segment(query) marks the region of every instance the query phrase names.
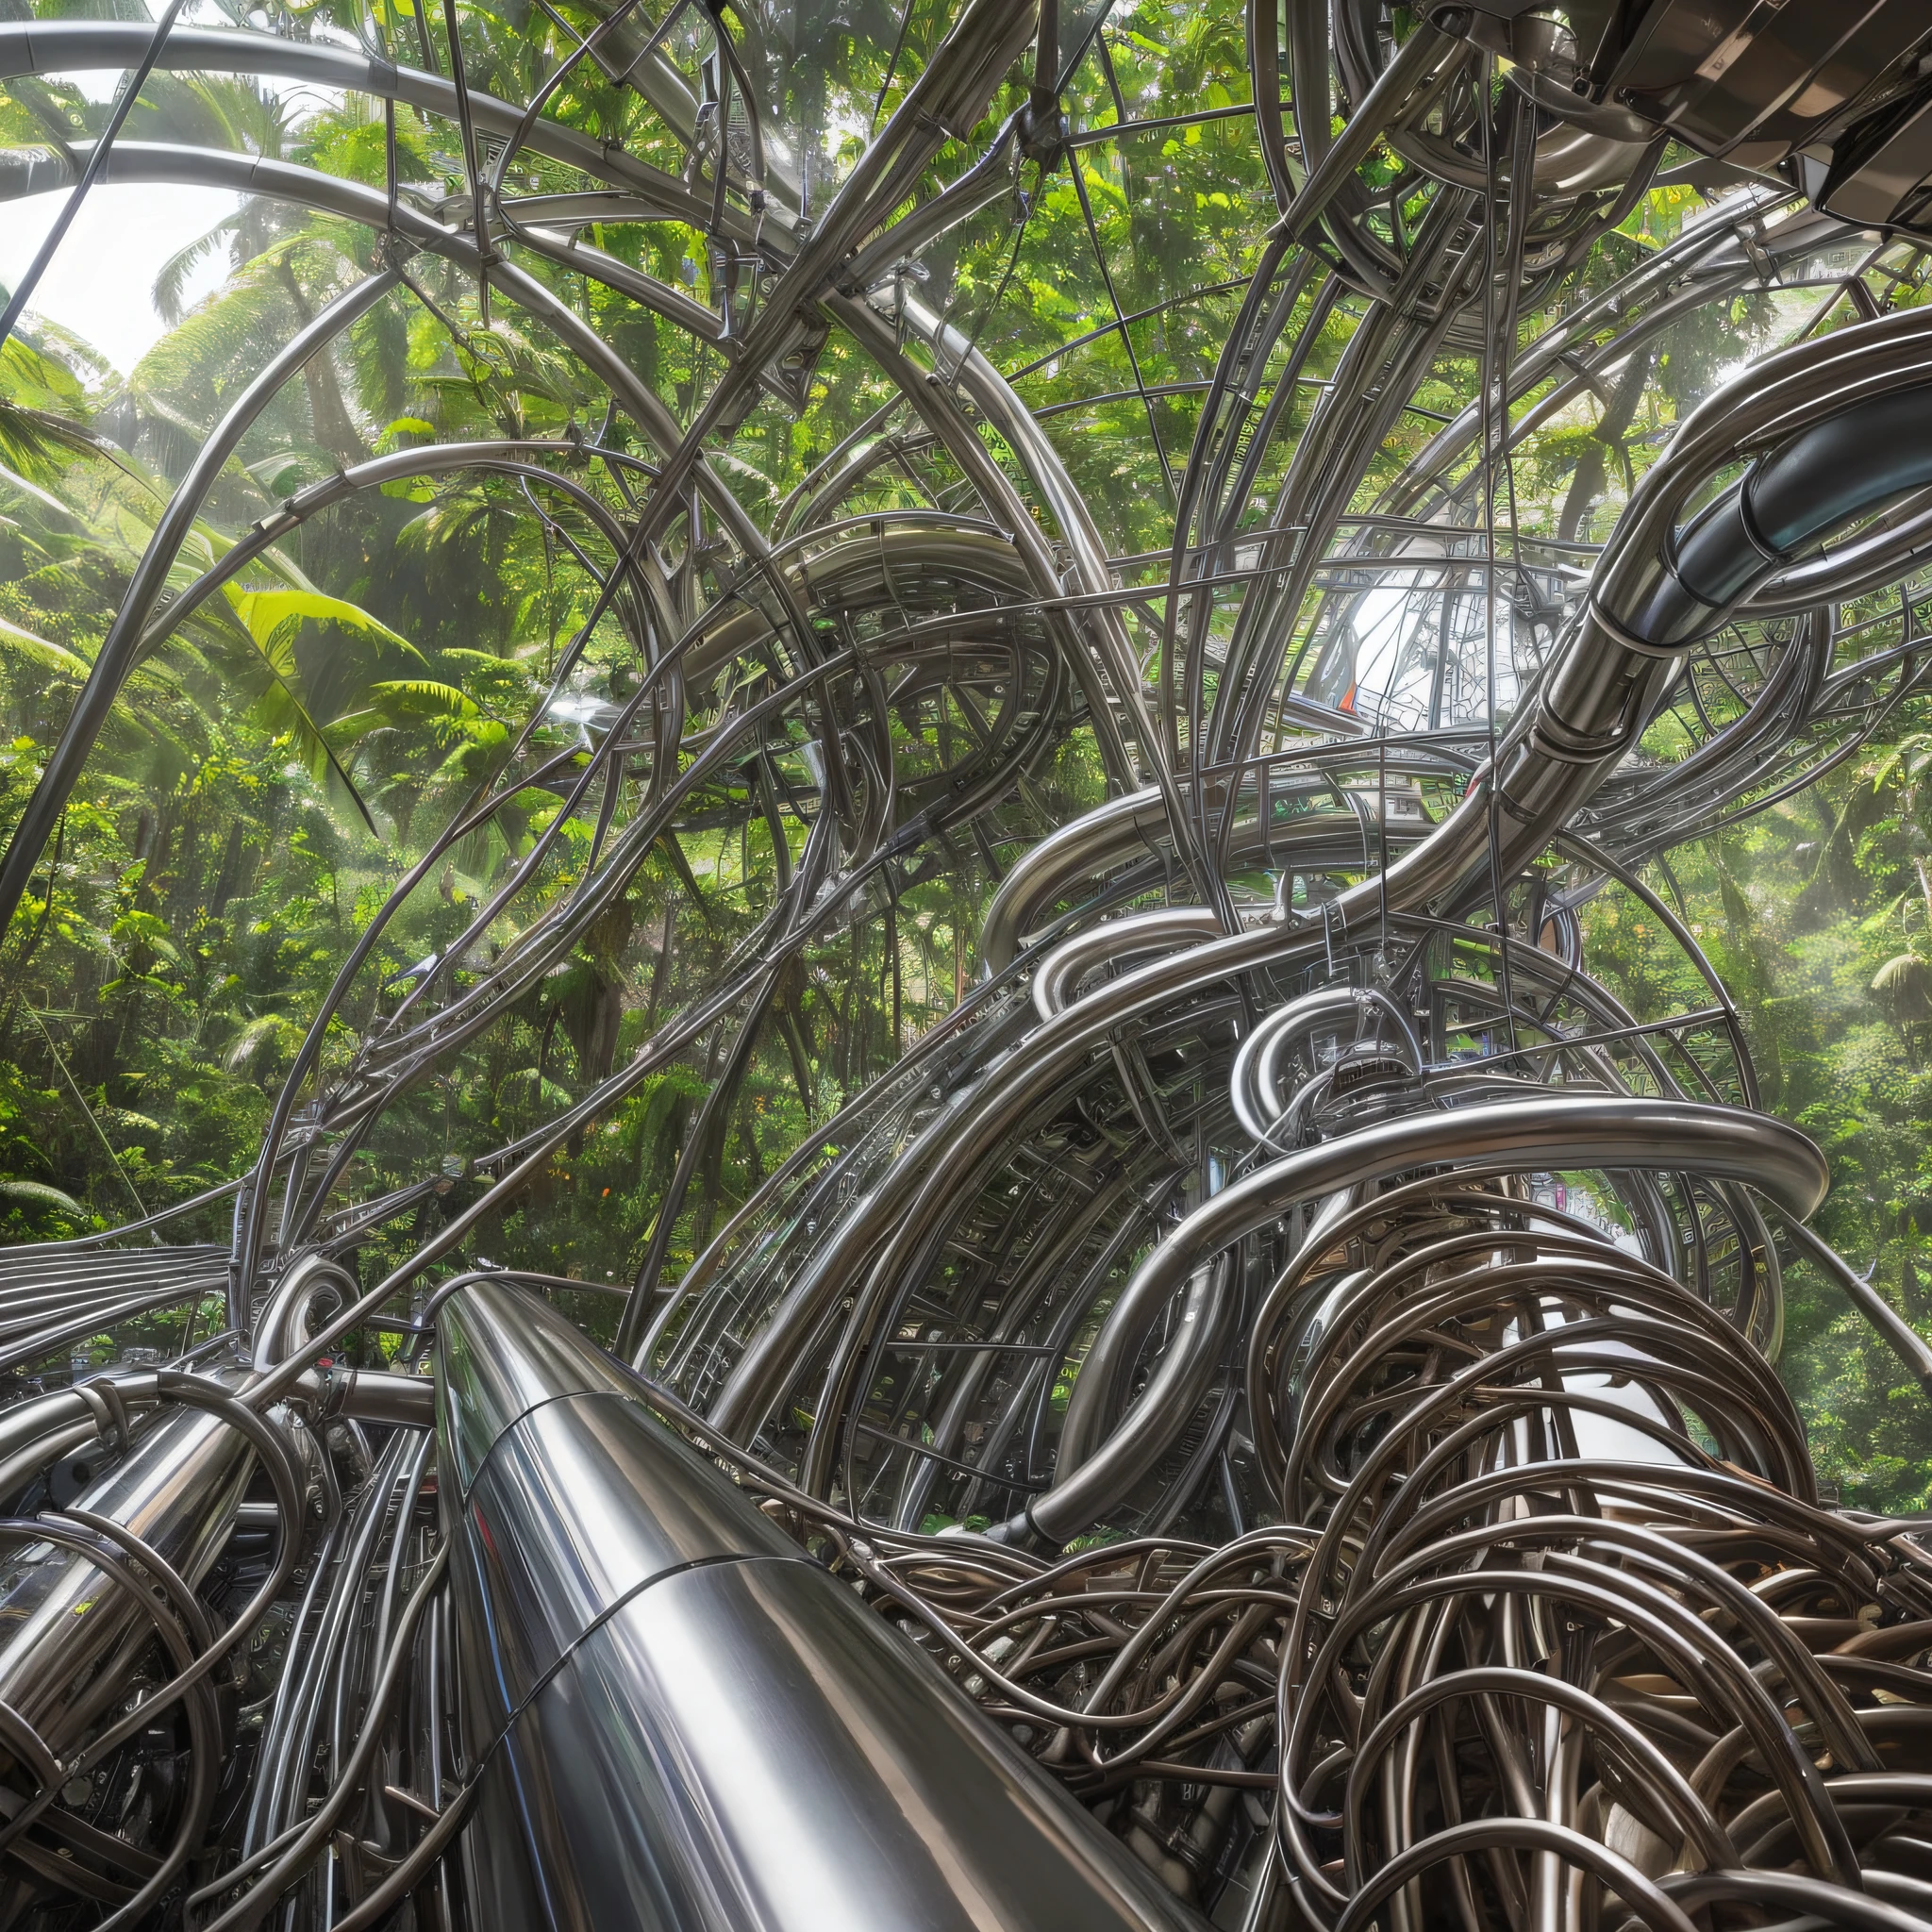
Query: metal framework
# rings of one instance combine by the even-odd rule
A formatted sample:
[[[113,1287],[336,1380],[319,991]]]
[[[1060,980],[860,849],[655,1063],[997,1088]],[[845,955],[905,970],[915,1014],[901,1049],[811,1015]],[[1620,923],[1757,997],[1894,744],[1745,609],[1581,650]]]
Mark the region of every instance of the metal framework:
[[[0,867],[0,921],[20,903],[118,691],[142,653],[294,528],[385,484],[504,477],[598,583],[597,607],[492,775],[358,937],[284,1083],[225,1245],[168,1245],[168,1220],[0,1257],[0,1365],[42,1362],[75,1336],[218,1291],[226,1326],[169,1365],[127,1364],[0,1409],[0,1926],[375,1927],[1239,1926],[1904,1932],[1932,1920],[1932,1574],[1924,1528],[1824,1502],[1777,1360],[1785,1266],[1800,1257],[1852,1295],[1932,1396],[1932,1350],[1805,1224],[1829,1185],[1819,1150],[1764,1111],[1735,1002],[1641,865],[1848,758],[1929,671],[1914,594],[1932,537],[1932,309],[1923,308],[1932,25],[1919,1],[1382,8],[1371,0],[1250,6],[1251,119],[1276,201],[1184,451],[1167,450],[1172,549],[1114,557],[1047,428],[979,344],[990,315],[922,300],[923,253],[1134,123],[1074,126],[1060,103],[1081,62],[1108,59],[1101,11],[968,0],[831,190],[777,139],[753,10],[622,5],[575,53],[637,94],[652,141],[598,141],[527,102],[486,96],[419,8],[417,52],[180,25],[58,19],[0,25],[0,76],[177,69],[277,77],[405,106],[450,125],[468,177],[441,197],[373,187],[252,155],[101,137],[91,151],[0,153],[0,196],[129,182],[228,186],[367,226],[377,262],[238,392],[171,502]],[[352,1163],[392,1107],[502,1021],[616,907],[671,827],[767,827],[768,909],[709,987],[535,1132],[472,1158],[480,1185],[378,1280],[354,1257],[449,1180],[361,1199]],[[413,446],[303,489],[189,583],[180,548],[227,460],[279,390],[380,302],[421,300],[439,257],[606,387],[606,435]],[[983,882],[979,982],[784,1163],[673,1280],[664,1246],[808,946],[882,929],[921,865]],[[544,1299],[560,1283],[481,1264],[475,1231],[654,1073],[697,1056],[708,1079],[607,1355]],[[1764,290],[1816,291],[1803,326],[1685,419],[1604,538],[1524,534],[1510,494],[1516,446],[1579,398],[1631,399],[1683,317]],[[763,525],[724,479],[733,432],[766,400],[799,409],[835,333],[895,387]],[[458,847],[536,787],[563,802],[449,944],[399,987],[375,984],[377,941]],[[1707,991],[1645,1022],[1591,974],[1579,913],[1605,892],[1638,900]],[[1096,745],[1111,795],[997,869],[986,829],[1075,735]],[[669,398],[563,293],[565,274],[684,329],[705,351],[700,392]],[[1710,188],[1709,208],[1587,301],[1573,273],[1662,175]],[[592,246],[596,225],[672,222],[706,240],[711,301]],[[628,693],[587,700],[573,673],[607,613],[636,647]],[[862,507],[883,468],[925,464],[948,479],[923,511]],[[1025,104],[936,187],[1017,63]],[[1156,448],[1161,422],[1117,302],[1092,331],[1124,343]],[[388,1369],[349,1366],[344,1339],[384,1328],[403,1343]],[[1478,371],[1452,412],[1434,408],[1446,356]]]

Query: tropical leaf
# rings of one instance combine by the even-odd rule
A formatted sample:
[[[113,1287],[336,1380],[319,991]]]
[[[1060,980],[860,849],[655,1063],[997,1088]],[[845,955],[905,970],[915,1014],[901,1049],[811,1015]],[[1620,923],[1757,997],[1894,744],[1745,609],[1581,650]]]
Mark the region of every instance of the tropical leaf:
[[[110,935],[118,949],[125,951],[142,945],[158,956],[178,965],[182,958],[167,923],[153,913],[139,909],[131,909],[122,914],[114,923]]]
[[[88,662],[75,653],[46,640],[4,618],[0,618],[0,650],[77,679],[85,679],[90,670]]]
[[[458,688],[433,679],[383,680],[369,687],[373,694],[405,700],[413,707],[425,708],[454,717],[472,718],[484,715],[478,706]]]
[[[89,1219],[88,1210],[70,1195],[58,1189],[45,1184],[18,1178],[0,1178],[0,1198],[54,1209],[79,1220]]]
[[[1922,1023],[1932,1019],[1932,963],[1912,953],[1904,953],[1886,961],[1873,977],[1872,990],[1887,998],[1900,1018],[1908,1023]]]
[[[167,258],[156,275],[151,291],[155,308],[171,326],[180,323],[188,311],[186,287],[194,271],[224,247],[232,247],[240,218],[228,216]]]
[[[295,1022],[278,1013],[268,1013],[250,1021],[232,1041],[225,1057],[225,1064],[230,1072],[257,1071],[262,1063],[291,1056],[300,1045],[305,1030]]]
[[[332,625],[391,645],[423,662],[422,655],[408,640],[357,605],[310,588],[248,591],[231,585],[224,588],[229,604],[258,647],[283,672],[293,668],[290,648],[303,623]]]
[[[292,738],[312,774],[332,775],[347,792],[371,835],[381,836],[372,810],[304,693],[294,645],[302,626],[307,623],[333,624],[402,649],[421,661],[421,656],[408,641],[356,605],[313,590],[245,591],[229,584],[224,591],[266,682],[251,708],[258,724]]]

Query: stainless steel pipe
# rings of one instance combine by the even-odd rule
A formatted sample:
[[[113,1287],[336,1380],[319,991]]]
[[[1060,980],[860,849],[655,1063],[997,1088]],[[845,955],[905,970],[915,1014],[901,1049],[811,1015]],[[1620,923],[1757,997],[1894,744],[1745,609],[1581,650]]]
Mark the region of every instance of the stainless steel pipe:
[[[803,1932],[826,1927],[1038,1928],[1043,1932],[1193,1925],[1193,1916],[1036,1770],[931,1664],[755,1508],[721,1472],[650,1413],[647,1391],[533,1295],[485,1281],[455,1293],[439,1313],[440,1451],[448,1534],[453,1539],[465,1743],[482,1788],[461,1844],[467,1887],[495,1923],[522,1927]]]

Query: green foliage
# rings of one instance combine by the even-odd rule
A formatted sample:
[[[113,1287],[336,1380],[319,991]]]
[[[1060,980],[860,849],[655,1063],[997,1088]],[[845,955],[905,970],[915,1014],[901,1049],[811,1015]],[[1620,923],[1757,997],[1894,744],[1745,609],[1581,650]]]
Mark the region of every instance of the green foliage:
[[[0,1239],[50,1239],[185,1198],[249,1163],[275,1091],[346,955],[438,825],[495,777],[597,591],[573,552],[603,569],[631,506],[622,472],[582,457],[539,523],[518,480],[471,472],[407,476],[298,525],[145,650],[0,951]],[[1253,126],[1242,7],[1141,3],[1108,14],[1064,98],[1079,144],[935,243],[917,291],[1008,374],[1122,556],[1172,543],[1174,475],[1274,208]],[[1922,1326],[1931,1322],[1932,912],[1919,790],[1925,753],[1905,723],[1867,763],[1672,861],[1689,917],[1745,1007],[1769,1104],[1819,1136],[1839,1174],[1824,1227]],[[174,326],[134,371],[116,372],[73,335],[43,327],[0,349],[0,827],[17,818],[177,478],[265,356],[379,264],[377,233],[256,196],[164,266],[156,297]],[[473,1196],[463,1162],[552,1117],[712,983],[770,908],[780,856],[770,823],[720,809],[721,793],[669,829],[605,923],[508,1016],[401,1097],[343,1177],[343,1198],[370,1199],[447,1161],[447,1191],[370,1231],[362,1265],[378,1268]],[[675,1279],[734,1205],[955,1002],[975,974],[975,924],[996,866],[1104,793],[1091,739],[1079,733],[966,839],[906,870],[888,920],[820,935],[781,979],[740,1089],[670,1234],[664,1273]],[[410,277],[286,385],[221,476],[170,584],[176,596],[288,496],[371,455],[466,439],[580,436],[619,457],[648,453],[596,375],[524,314],[439,258],[413,258]],[[1689,309],[1625,369],[1545,408],[1563,370],[1526,395],[1512,484],[1524,528],[1598,537],[1679,418],[1729,367],[1782,336],[1857,315],[1848,288],[1820,282]],[[764,396],[713,454],[718,473],[761,522],[965,503],[961,473],[897,405],[897,385],[835,327],[799,412]],[[622,1285],[642,1260],[711,1066],[701,1041],[568,1145],[471,1252]],[[782,34],[732,8],[744,58],[820,209],[930,57],[941,10],[867,0],[797,0]],[[1830,1478],[1874,1507],[1932,1503],[1932,1443],[1920,1399],[1824,1284],[1794,1278],[1787,1359]],[[156,74],[128,135],[280,159],[385,189],[391,143],[380,104],[276,92],[233,76]],[[323,1048],[332,1069],[461,933],[560,809],[558,790],[533,784],[408,897]],[[688,425],[719,368],[709,345],[572,267],[520,249],[514,257]],[[463,8],[463,52],[473,84],[525,99],[608,9],[564,0],[562,15],[512,3]],[[728,264],[698,227],[613,219],[585,228],[580,244],[716,308],[730,300]],[[554,119],[677,175],[688,155],[661,113],[580,59],[547,104]],[[391,58],[449,71],[440,10],[323,0],[229,15],[291,37],[375,34]],[[1590,916],[1591,958],[1641,1014],[1702,996],[1661,935],[1606,900]],[[12,76],[0,95],[0,149],[90,139],[107,110],[66,81]],[[397,194],[433,206],[469,191],[458,129],[403,108],[393,117]],[[1348,296],[1326,311],[1257,482],[1250,517],[1261,520],[1310,407],[1363,318]],[[1583,299],[1677,234],[1702,198],[1658,189],[1574,268],[1569,290]],[[1372,467],[1362,504],[1477,386],[1470,343],[1451,340]],[[591,633],[569,695],[607,703],[636,689],[637,628],[617,607]],[[976,130],[946,145],[916,191],[924,199],[964,171],[1026,95],[1023,62]],[[694,90],[715,13],[691,8],[667,24],[664,53]],[[583,875],[588,829],[573,822],[532,888],[538,912]],[[523,152],[506,191],[553,195],[585,185],[569,168]],[[1423,206],[1382,153],[1367,168],[1395,224]],[[817,468],[882,408],[825,491]],[[571,731],[551,720],[541,741],[569,777]],[[1874,257],[1864,271],[1874,297],[1911,300]],[[216,292],[184,308],[193,271],[223,263]],[[605,1332],[612,1303],[587,1292],[573,1312]],[[222,1235],[223,1207],[182,1234]],[[1123,116],[1174,125],[1115,136]],[[1026,478],[988,434],[1024,501]]]
[[[1731,991],[1744,1021],[1768,1108],[1806,1128],[1829,1157],[1834,1184],[1817,1226],[1923,1334],[1932,1333],[1932,1044],[1920,983],[1929,913],[1919,866],[1927,843],[1918,788],[1924,742],[1907,714],[1864,760],[1832,774],[1732,833],[1680,847],[1653,883],[1680,903],[1691,932]],[[1790,1272],[1783,1372],[1807,1419],[1820,1474],[1851,1506],[1890,1511],[1932,1507],[1932,1421],[1925,1395],[1835,1286],[1804,1266]],[[1643,1018],[1702,1003],[1707,995],[1655,918],[1607,893],[1585,915],[1591,968]]]

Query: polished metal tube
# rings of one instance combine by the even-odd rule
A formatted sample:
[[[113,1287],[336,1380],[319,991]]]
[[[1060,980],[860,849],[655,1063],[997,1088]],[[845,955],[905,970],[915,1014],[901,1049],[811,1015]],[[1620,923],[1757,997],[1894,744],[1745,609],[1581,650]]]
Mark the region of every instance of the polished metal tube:
[[[1195,1918],[1061,1793],[915,1649],[808,1557],[716,1468],[651,1415],[646,1390],[535,1297],[487,1280],[458,1291],[439,1312],[440,1447],[463,1669],[464,1739],[482,1788],[461,1848],[470,1892],[501,1925],[687,1928],[1041,1928],[1187,1927]]]
[[[1423,1165],[1550,1168],[1686,1167],[1757,1186],[1802,1218],[1823,1201],[1830,1177],[1822,1154],[1803,1133],[1773,1118],[1713,1107],[1595,1096],[1550,1096],[1406,1117],[1311,1148],[1258,1169],[1199,1208],[1142,1263],[1107,1318],[1069,1400],[1065,1434],[1080,1441],[1093,1426],[1090,1412],[1104,1406],[1120,1367],[1137,1353],[1170,1298],[1203,1262],[1298,1205]],[[1054,1482],[1011,1526],[1058,1545],[1104,1518],[1185,1425],[1199,1392],[1221,1331],[1206,1307],[1196,1310],[1175,1327],[1156,1381],[1093,1452],[1073,1468],[1057,1469]]]
[[[591,614],[509,746],[351,947],[276,1099],[230,1249],[50,1249],[0,1262],[0,1368],[227,1286],[209,1376],[118,1374],[0,1413],[0,1491],[75,1518],[13,1524],[0,1602],[0,1929],[141,1870],[158,1897],[198,1857],[186,1922],[366,1932],[413,1896],[439,1932],[485,1927],[1582,1932],[1609,1907],[1685,1931],[1777,1867],[1758,1904],[1893,1932],[1903,1903],[1932,1918],[1932,1567],[1918,1522],[1879,1523],[1824,1501],[1775,1362],[1783,1277],[1758,1196],[1931,1387],[1932,1349],[1801,1222],[1826,1182],[1819,1150],[1767,1118],[1741,1016],[1680,920],[1631,871],[1714,816],[1855,751],[1901,696],[1923,691],[1924,637],[1906,589],[1932,530],[1932,331],[1924,309],[1802,338],[1686,416],[1647,470],[1619,403],[1712,305],[1788,283],[1897,308],[1922,281],[1776,180],[1690,217],[1625,275],[1590,256],[1636,208],[1664,147],[1571,21],[1434,7],[1378,39],[1371,8],[1251,2],[1243,103],[1148,123],[1060,120],[1070,63],[1037,0],[975,0],[904,34],[875,103],[875,133],[828,172],[763,26],[603,1],[526,108],[365,52],[248,31],[170,36],[161,65],[279,77],[452,121],[496,147],[466,194],[251,154],[120,144],[102,178],[224,188],[342,219],[444,320],[415,274],[438,258],[547,331],[611,420],[586,437],[441,445],[358,464],[268,514],[163,612],[155,552],[112,632],[87,702],[310,518],[407,476],[518,481],[542,527],[595,583]],[[396,1097],[505,1019],[550,1008],[604,913],[636,906],[661,936],[634,1056],[435,1175],[357,1196],[356,1157]],[[619,1319],[619,1351],[663,1378],[641,1380],[465,1245],[556,1154],[710,1036],[711,1093],[695,1111]],[[1249,112],[1282,214],[1260,256],[1179,278],[1141,250],[1131,314],[1089,205],[1086,145]],[[1045,184],[1067,158],[1111,311],[1018,369],[998,313]],[[562,806],[509,856],[394,1001],[377,936],[460,843],[535,789]],[[867,1000],[827,1119],[799,989],[884,914],[895,1067],[875,1072]],[[722,1180],[737,1086],[782,1016],[810,1139],[767,1176]],[[1710,24],[1659,3],[1634,12],[1630,51],[1668,17],[1688,73],[1741,98],[1822,0],[1762,8],[1722,62],[1692,43]],[[1630,893],[1696,1006],[1591,977],[1585,907]],[[153,38],[137,24],[0,25],[0,78],[128,64]],[[1082,445],[1058,411],[1145,407],[1159,515],[1109,518],[1104,433]],[[908,1051],[906,921],[991,978]],[[585,244],[589,230],[671,222],[708,241],[710,298]],[[639,158],[544,116],[593,67],[664,124]],[[1636,481],[1607,544],[1592,519],[1616,490],[1596,450],[1557,513],[1541,466],[1594,393],[1597,441]],[[949,259],[946,301],[919,298],[924,251],[1011,196],[1012,256]],[[774,398],[793,418],[767,519],[751,478],[724,472],[749,412]],[[366,1286],[347,1257],[461,1171],[467,1192]],[[738,865],[655,874],[692,820],[741,837]],[[0,202],[71,181],[80,158],[0,152]],[[609,612],[642,677],[622,703],[581,653]],[[1029,108],[973,135],[1037,25]],[[0,871],[24,883],[58,801],[45,786]],[[741,886],[722,958],[679,935]],[[118,1807],[151,1767],[186,1793],[171,1811]],[[1074,399],[1089,343],[1135,389]],[[267,365],[242,414],[290,375],[328,319]],[[636,352],[691,338],[690,387]],[[1294,158],[1282,123],[1281,42],[1292,42]],[[276,1505],[241,1503],[251,1443]],[[251,1701],[231,1740],[213,1669]],[[1183,378],[1148,389],[1137,339]]]
[[[84,1673],[138,1626],[143,1612],[78,1552],[44,1544],[28,1547],[20,1574],[0,1601],[0,1699],[32,1725],[58,1754],[77,1741],[67,1714]],[[119,1463],[87,1485],[74,1506],[125,1526],[192,1584],[200,1581],[229,1534],[248,1461],[248,1443],[226,1422],[214,1415],[177,1409],[158,1419]]]
[[[1492,770],[1428,841],[1339,902],[1345,924],[1453,895],[1479,871],[1510,876],[1542,849],[1631,749],[1681,667],[1685,652],[1752,591],[1837,527],[1911,494],[1928,480],[1921,425],[1932,382],[1932,328],[1921,311],[1907,311],[1781,352],[1715,394],[1688,417],[1660,461],[1644,475],[1594,574],[1590,601],[1535,696],[1499,745]],[[1727,463],[1768,451],[1751,474],[1680,537],[1678,516],[1696,490]],[[1875,444],[1875,458],[1846,464],[1850,438]],[[1762,493],[1764,528],[1754,520],[1753,502]]]

